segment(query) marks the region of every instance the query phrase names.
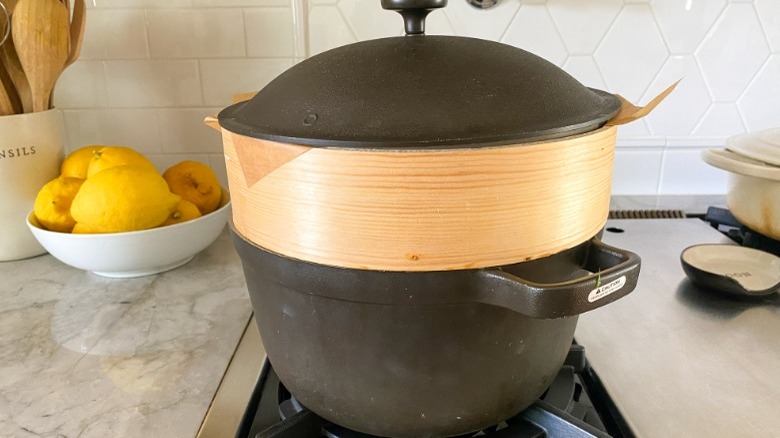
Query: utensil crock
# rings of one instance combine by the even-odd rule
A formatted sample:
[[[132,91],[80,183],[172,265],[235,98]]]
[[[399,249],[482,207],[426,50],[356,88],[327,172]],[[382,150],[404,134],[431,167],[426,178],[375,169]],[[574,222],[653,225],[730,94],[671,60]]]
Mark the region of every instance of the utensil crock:
[[[4,116],[0,117],[0,261],[8,261],[26,258],[46,253],[26,226],[26,215],[32,210],[37,193],[43,185],[59,174],[61,162],[64,156],[64,134],[61,111],[56,108],[41,112]]]

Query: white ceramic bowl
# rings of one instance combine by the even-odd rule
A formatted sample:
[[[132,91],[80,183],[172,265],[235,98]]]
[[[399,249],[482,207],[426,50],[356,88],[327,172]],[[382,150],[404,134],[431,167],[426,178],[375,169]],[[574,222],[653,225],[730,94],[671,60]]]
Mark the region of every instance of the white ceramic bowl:
[[[27,224],[37,240],[51,255],[66,264],[102,276],[116,278],[129,278],[155,274],[176,268],[186,263],[215,240],[225,227],[230,209],[230,198],[227,190],[223,188],[220,206],[217,210],[199,218],[178,224],[138,231],[117,233],[95,234],[73,234],[50,231],[42,228],[32,212],[28,215]]]

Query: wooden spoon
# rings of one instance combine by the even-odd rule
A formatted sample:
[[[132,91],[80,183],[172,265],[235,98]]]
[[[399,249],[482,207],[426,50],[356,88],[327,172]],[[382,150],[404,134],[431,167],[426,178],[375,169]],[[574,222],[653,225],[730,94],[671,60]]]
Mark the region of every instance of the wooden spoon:
[[[86,8],[84,0],[74,0],[72,21],[70,25],[69,38],[70,36],[70,47],[68,57],[64,66],[67,67],[77,60],[80,54],[86,21]]]
[[[0,47],[0,57],[18,93],[24,113],[33,112],[33,105],[32,94],[29,83],[18,57],[16,50],[13,43],[13,36],[9,35],[8,41]]]
[[[10,115],[20,113],[22,110],[21,104],[18,95],[9,75],[2,64],[0,64],[0,116]]]
[[[28,81],[17,55],[13,42],[13,35],[9,34],[5,43],[0,46],[0,60],[4,65],[7,72],[15,88],[21,102],[22,108],[22,112],[32,112],[32,95]],[[12,15],[17,4],[17,0],[2,0],[6,7],[10,15]],[[5,17],[1,16],[0,21],[5,21]]]
[[[16,6],[12,22],[12,32],[19,59],[30,84],[33,101],[33,110],[37,112],[49,109],[50,96],[53,88],[63,69],[68,56],[69,36],[69,18],[67,8],[58,0],[19,0]]]

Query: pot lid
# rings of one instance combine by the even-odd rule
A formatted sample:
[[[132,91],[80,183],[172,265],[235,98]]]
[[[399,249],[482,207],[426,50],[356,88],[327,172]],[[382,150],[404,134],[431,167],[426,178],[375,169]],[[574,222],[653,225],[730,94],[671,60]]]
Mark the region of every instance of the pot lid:
[[[713,166],[736,174],[766,179],[773,181],[780,181],[780,167],[772,165],[762,161],[753,159],[736,152],[726,149],[707,149],[702,152],[702,159],[707,163]]]
[[[742,134],[730,137],[726,141],[725,145],[727,149],[738,153],[747,157],[767,163],[776,166],[780,166],[780,128],[772,128],[752,133]]]
[[[424,20],[430,9],[446,5],[446,0],[382,0],[382,7],[399,11],[404,18],[407,35],[366,41],[339,47],[302,61],[273,80],[251,99],[226,108],[219,113],[219,123],[223,128],[242,135],[281,142],[307,145],[366,148],[404,148],[493,145],[537,141],[568,136],[598,129],[620,110],[620,100],[610,93],[586,87],[557,66],[529,52],[505,44],[473,38],[424,35]]]

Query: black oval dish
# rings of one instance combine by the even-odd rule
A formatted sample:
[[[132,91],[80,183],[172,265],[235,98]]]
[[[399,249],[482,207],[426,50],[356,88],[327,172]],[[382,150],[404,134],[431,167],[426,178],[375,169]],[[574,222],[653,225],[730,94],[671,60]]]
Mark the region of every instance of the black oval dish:
[[[681,262],[686,275],[696,284],[728,293],[743,296],[763,296],[778,292],[780,288],[780,257],[756,249],[726,244],[701,244],[686,248],[681,254]]]

